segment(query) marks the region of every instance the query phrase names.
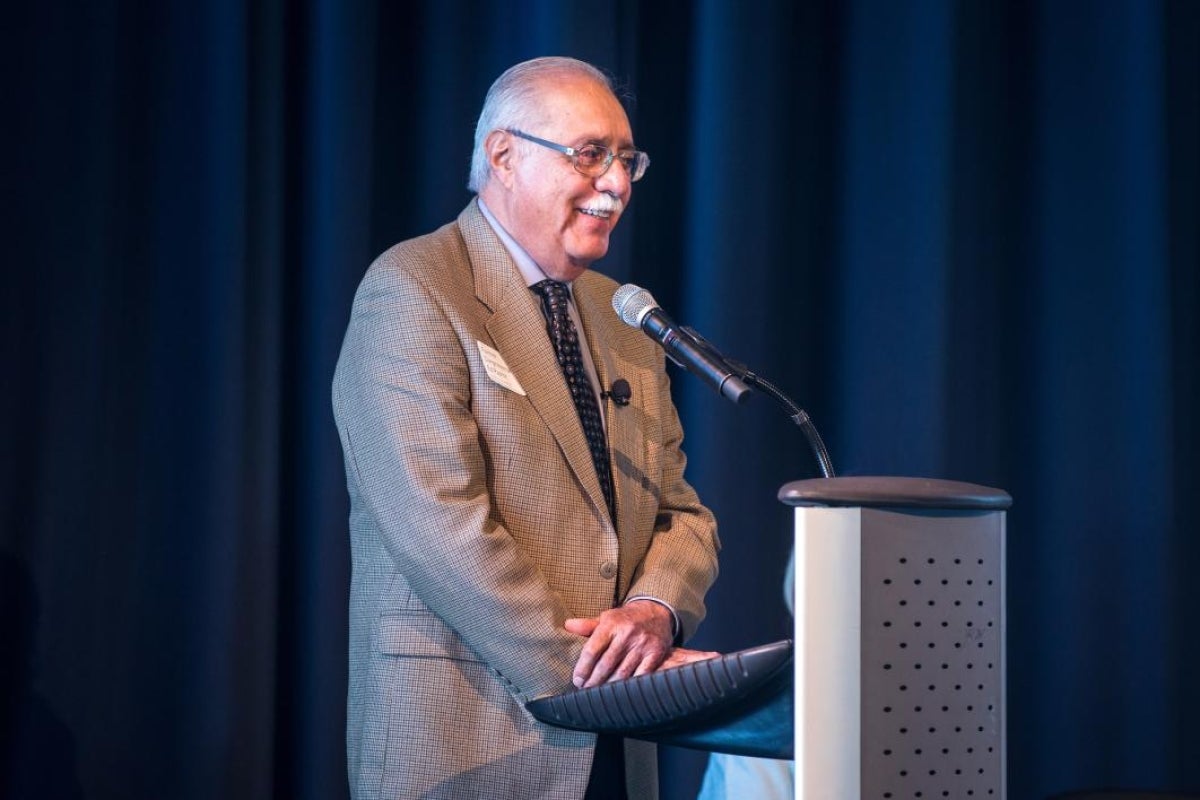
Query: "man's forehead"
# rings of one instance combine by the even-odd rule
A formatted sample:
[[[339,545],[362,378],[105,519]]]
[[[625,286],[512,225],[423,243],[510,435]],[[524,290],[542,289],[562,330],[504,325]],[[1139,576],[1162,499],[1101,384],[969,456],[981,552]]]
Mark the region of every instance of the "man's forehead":
[[[593,139],[604,140],[617,139],[619,144],[631,144],[632,136],[627,114],[615,95],[604,85],[590,80],[575,78],[571,80],[547,82],[539,91],[539,105],[544,114],[546,123],[555,127],[560,135],[569,136],[579,140]]]

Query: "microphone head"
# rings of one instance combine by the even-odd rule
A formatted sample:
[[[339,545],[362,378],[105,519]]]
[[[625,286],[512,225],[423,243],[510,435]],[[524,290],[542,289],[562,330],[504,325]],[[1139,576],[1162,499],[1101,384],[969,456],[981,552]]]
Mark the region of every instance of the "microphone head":
[[[643,319],[650,311],[658,307],[657,303],[648,291],[633,284],[624,284],[617,289],[612,298],[612,305],[619,317],[628,325],[635,328],[640,328]]]

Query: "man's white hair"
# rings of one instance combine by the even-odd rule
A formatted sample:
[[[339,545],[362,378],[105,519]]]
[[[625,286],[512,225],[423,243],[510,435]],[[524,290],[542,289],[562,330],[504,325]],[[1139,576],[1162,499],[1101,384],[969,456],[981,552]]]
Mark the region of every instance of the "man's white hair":
[[[588,63],[568,57],[542,57],[523,62],[511,67],[498,77],[489,89],[476,126],[468,186],[469,191],[479,193],[488,180],[492,171],[483,145],[490,132],[510,128],[525,129],[535,122],[538,110],[537,99],[543,81],[557,77],[583,77],[591,79],[613,92],[612,82],[602,71]]]

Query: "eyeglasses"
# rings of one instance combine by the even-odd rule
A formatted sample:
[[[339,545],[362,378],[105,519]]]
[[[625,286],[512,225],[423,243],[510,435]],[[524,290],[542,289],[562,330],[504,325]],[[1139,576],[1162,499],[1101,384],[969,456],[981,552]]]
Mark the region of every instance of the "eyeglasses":
[[[533,136],[516,129],[505,129],[509,133],[526,140],[561,153],[571,160],[576,171],[588,177],[598,178],[607,172],[614,160],[620,161],[632,183],[642,178],[650,162],[650,158],[645,152],[633,150],[625,151],[614,151],[602,145],[590,143],[577,148],[562,145]]]

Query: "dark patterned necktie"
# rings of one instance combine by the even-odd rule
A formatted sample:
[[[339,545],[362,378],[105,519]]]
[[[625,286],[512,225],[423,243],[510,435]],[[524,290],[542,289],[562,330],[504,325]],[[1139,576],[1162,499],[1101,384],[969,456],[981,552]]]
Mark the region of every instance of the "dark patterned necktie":
[[[568,312],[569,292],[566,283],[550,280],[544,280],[530,287],[541,296],[547,319],[547,329],[580,419],[599,480],[611,516],[615,520],[615,501],[605,433],[594,389],[584,367],[578,334]]]

